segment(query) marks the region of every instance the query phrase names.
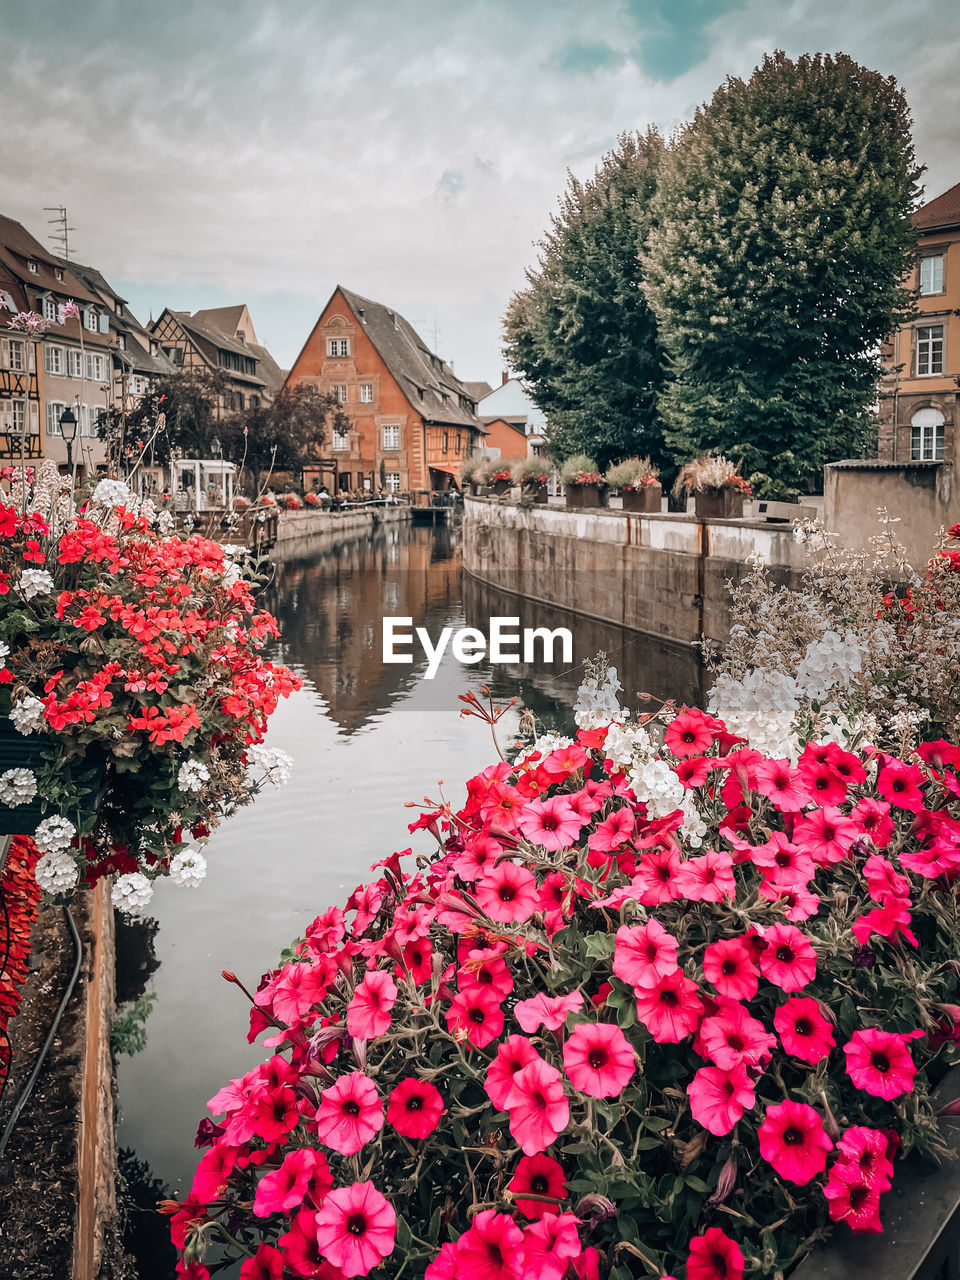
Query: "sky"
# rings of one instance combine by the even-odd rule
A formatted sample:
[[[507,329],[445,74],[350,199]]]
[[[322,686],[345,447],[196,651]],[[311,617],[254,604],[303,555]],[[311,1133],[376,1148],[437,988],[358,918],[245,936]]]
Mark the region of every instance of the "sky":
[[[465,379],[500,381],[502,313],[536,257],[536,247],[570,172],[586,178],[623,130],[678,127],[730,75],[747,77],[766,52],[843,51],[902,83],[913,111],[916,148],[929,198],[960,180],[960,9],[949,0],[344,0],[0,0],[3,83],[0,137],[0,209],[45,239],[49,205],[68,208],[73,256],[100,269],[143,321],[166,305],[182,311],[246,301],[260,341],[288,368],[337,282],[400,311]]]

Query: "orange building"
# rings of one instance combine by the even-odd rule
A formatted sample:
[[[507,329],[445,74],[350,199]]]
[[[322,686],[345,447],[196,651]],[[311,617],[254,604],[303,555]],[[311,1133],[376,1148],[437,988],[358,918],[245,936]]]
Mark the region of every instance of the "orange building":
[[[499,449],[499,457],[506,460],[527,456],[528,449],[524,425],[510,422],[503,417],[483,419],[489,435],[484,442],[486,449]]]
[[[447,363],[429,349],[413,328],[398,312],[337,286],[287,376],[285,386],[312,385],[325,394],[335,394],[349,422],[348,430],[332,434],[329,465],[321,469],[323,479],[341,491],[377,492],[445,489],[458,484],[461,463],[474,452],[486,432],[476,415],[476,401]]]
[[[918,209],[913,218],[918,237],[917,267],[904,283],[917,294],[916,316],[895,334],[884,347],[885,373],[881,388],[878,457],[890,461],[956,461],[960,400],[960,183]]]

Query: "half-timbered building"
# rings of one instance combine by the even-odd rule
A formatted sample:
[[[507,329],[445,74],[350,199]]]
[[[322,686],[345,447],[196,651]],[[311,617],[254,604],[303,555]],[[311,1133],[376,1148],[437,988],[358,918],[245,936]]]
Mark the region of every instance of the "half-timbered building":
[[[209,374],[219,375],[223,385],[218,402],[218,414],[223,416],[267,403],[273,398],[279,378],[274,372],[276,364],[257,342],[245,305],[242,310],[247,325],[235,326],[232,331],[218,327],[224,312],[233,312],[237,308],[222,308],[190,314],[165,308],[150,330],[161,351],[178,369],[197,376]]]

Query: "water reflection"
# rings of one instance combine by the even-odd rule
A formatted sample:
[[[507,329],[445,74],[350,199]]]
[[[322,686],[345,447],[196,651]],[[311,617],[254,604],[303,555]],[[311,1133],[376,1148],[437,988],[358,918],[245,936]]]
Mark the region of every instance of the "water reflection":
[[[304,676],[304,690],[281,706],[271,724],[270,742],[295,756],[294,778],[284,790],[266,792],[222,827],[208,846],[208,880],[195,892],[160,881],[150,911],[161,921],[154,945],[161,963],[150,984],[159,996],[148,1023],[147,1050],[120,1063],[121,1140],[176,1194],[186,1191],[196,1163],[193,1140],[207,1098],[263,1057],[260,1046],[246,1046],[247,1010],[237,991],[219,978],[222,966],[232,969],[254,987],[282,950],[327,905],[343,902],[376,860],[409,846],[428,851],[432,841],[422,833],[409,837],[404,802],[437,795],[439,778],[453,803],[463,802],[465,781],[494,758],[488,730],[477,720],[460,718],[457,694],[489,683],[500,700],[517,696],[550,727],[568,726],[579,671],[531,664],[514,667],[462,666],[447,653],[433,681],[422,679],[426,662],[383,667],[381,625],[383,614],[403,614],[436,636],[444,626],[488,628],[489,615],[520,616],[523,625],[570,626],[577,661],[603,648],[620,669],[625,687],[690,701],[696,699],[701,680],[694,655],[621,630],[496,594],[461,575],[458,546],[451,531],[403,527],[283,561],[263,600],[280,618],[283,637],[272,652]],[[500,739],[508,743],[516,730],[519,707],[507,716]]]

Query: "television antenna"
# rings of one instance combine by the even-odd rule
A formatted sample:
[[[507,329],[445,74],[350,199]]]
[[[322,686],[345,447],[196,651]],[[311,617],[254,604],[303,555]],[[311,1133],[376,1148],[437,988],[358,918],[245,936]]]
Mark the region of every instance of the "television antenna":
[[[45,212],[54,212],[57,216],[53,219],[48,220],[48,224],[57,229],[48,234],[48,238],[58,251],[60,256],[66,260],[70,259],[69,233],[77,229],[68,225],[68,216],[66,206],[58,206],[43,207]]]

